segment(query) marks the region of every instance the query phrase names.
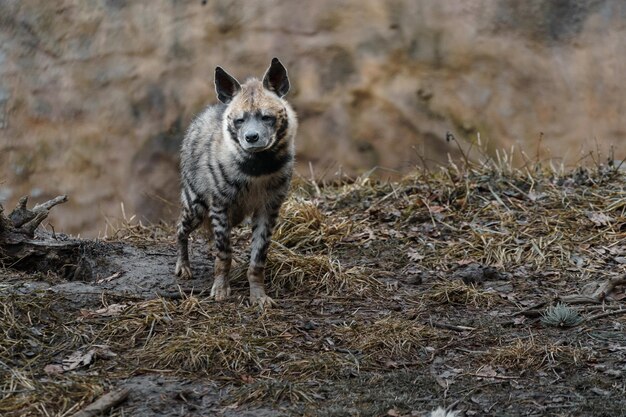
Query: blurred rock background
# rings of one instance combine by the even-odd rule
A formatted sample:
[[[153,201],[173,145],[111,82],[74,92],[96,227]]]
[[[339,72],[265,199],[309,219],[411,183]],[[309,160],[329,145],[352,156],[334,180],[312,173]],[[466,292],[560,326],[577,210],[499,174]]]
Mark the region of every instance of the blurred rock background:
[[[377,166],[388,168],[380,173],[405,172],[424,161],[434,163],[455,155],[456,145],[445,141],[446,130],[458,137],[475,141],[477,131],[491,150],[515,145],[530,154],[575,164],[586,152],[601,150],[606,156],[613,145],[616,158],[624,158],[626,82],[626,4],[621,0],[412,0],[280,1],[184,0],[0,0],[0,202],[11,207],[21,195],[30,194],[37,201],[65,192],[71,200],[50,219],[55,229],[92,237],[105,230],[105,217],[120,217],[120,202],[124,202],[127,215],[135,214],[150,221],[171,220],[177,216],[177,149],[188,122],[206,104],[214,102],[213,69],[218,64],[240,79],[262,75],[274,55],[280,57],[290,72],[293,88],[289,96],[301,119],[298,147],[299,170],[309,176],[309,163],[317,177],[333,175],[338,171],[356,174]]]

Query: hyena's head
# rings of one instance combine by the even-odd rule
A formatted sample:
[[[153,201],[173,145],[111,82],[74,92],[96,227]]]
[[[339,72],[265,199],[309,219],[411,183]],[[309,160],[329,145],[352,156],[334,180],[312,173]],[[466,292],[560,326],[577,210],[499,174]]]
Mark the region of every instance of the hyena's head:
[[[280,143],[294,126],[289,126],[290,115],[292,111],[286,101],[282,98],[288,91],[290,86],[286,69],[277,58],[273,58],[270,66],[261,81],[253,78],[247,81],[242,85],[234,78],[220,67],[216,67],[215,78],[215,83],[218,99],[227,105],[223,120],[225,130],[238,144],[244,151],[252,153],[268,150]]]

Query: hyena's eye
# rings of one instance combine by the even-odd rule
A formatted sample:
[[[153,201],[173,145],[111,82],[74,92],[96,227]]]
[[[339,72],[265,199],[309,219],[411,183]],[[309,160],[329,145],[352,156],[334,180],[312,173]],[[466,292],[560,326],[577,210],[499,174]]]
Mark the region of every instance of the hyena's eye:
[[[276,119],[274,116],[268,115],[263,115],[261,118],[262,121],[267,124],[272,125],[275,123]]]
[[[245,120],[242,118],[238,118],[234,120],[234,123],[235,127],[239,127],[242,126]]]

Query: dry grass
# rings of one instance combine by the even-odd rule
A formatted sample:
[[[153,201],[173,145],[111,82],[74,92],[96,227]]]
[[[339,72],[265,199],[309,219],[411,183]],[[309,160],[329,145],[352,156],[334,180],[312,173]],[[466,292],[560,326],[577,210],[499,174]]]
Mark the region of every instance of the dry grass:
[[[138,352],[143,362],[149,361],[150,366],[159,369],[179,369],[194,372],[198,371],[208,374],[223,374],[247,372],[263,369],[265,359],[274,357],[278,345],[282,344],[284,336],[287,332],[287,324],[279,321],[271,323],[267,317],[257,317],[257,323],[249,322],[250,318],[240,312],[236,305],[228,308],[230,315],[225,315],[224,307],[205,301],[201,301],[192,297],[184,301],[174,310],[170,312],[171,318],[170,325],[158,332],[145,343],[145,348]],[[257,325],[259,322],[268,324],[260,329]],[[192,308],[184,305],[194,304]]]
[[[435,269],[441,265],[470,261],[495,266],[505,266],[509,269],[522,266],[535,269],[579,267],[575,259],[581,248],[601,237],[607,244],[615,244],[626,236],[622,228],[625,216],[623,187],[618,180],[624,173],[608,166],[598,166],[593,169],[579,169],[569,172],[536,166],[519,170],[492,162],[485,165],[471,167],[465,170],[446,169],[432,174],[407,177],[404,181],[407,200],[393,199],[396,208],[406,214],[410,221],[429,222],[433,229],[447,236],[445,240],[423,237],[418,239],[431,250],[424,251],[423,267]]]
[[[282,365],[283,375],[287,376],[297,374],[301,380],[322,380],[347,378],[356,375],[360,372],[360,360],[356,355],[345,351],[328,350],[326,351],[321,351],[313,355],[309,354],[301,355],[295,360],[290,360]]]
[[[469,305],[475,307],[483,307],[488,308],[498,300],[496,294],[479,289],[473,284],[466,284],[458,278],[454,280],[438,281],[432,287],[426,296],[431,300],[440,303],[446,303],[460,305]]]
[[[276,405],[286,402],[293,403],[313,403],[315,399],[315,394],[311,387],[301,383],[295,383],[279,379],[262,379],[244,385],[236,390],[232,396],[241,404],[249,403],[258,405],[270,403]]]
[[[274,240],[279,242],[286,247],[294,250],[305,249],[312,251],[327,250],[326,240],[328,237],[328,230],[327,219],[318,207],[314,202],[296,197],[292,197],[281,207],[280,221],[274,233]]]
[[[411,320],[393,316],[388,316],[372,323],[356,322],[338,329],[341,339],[346,346],[353,350],[357,351],[365,357],[384,364],[390,361],[399,361],[404,362],[417,360],[421,352],[421,348],[425,347],[428,340],[437,336],[431,327],[422,325]]]
[[[454,362],[456,352],[459,368],[474,369],[487,364],[522,371],[586,363],[588,350],[557,342],[566,330],[540,328],[541,337],[501,344],[497,341],[519,337],[534,319],[511,314],[536,301],[578,292],[586,280],[599,279],[625,268],[615,259],[624,256],[626,233],[626,196],[623,172],[603,165],[571,171],[534,165],[515,170],[506,155],[493,160],[458,168],[455,164],[435,172],[419,171],[399,182],[383,183],[364,177],[346,184],[302,186],[285,204],[268,260],[267,277],[269,293],[281,301],[282,308],[263,311],[234,299],[218,304],[204,295],[125,302],[129,306],[112,317],[86,316],[57,298],[32,292],[22,296],[0,291],[0,415],[68,415],[103,392],[108,383],[142,372],[166,372],[183,378],[221,381],[231,389],[226,404],[303,404],[318,401],[321,389],[367,373],[384,375],[394,368],[419,368],[439,354]],[[108,229],[108,238],[140,246],[173,243],[173,226],[147,226],[123,215],[123,221]],[[472,262],[510,273],[512,289],[503,296],[450,277],[456,270]],[[75,350],[95,345],[106,345],[119,356],[107,361],[97,361],[88,369],[48,377],[42,368],[51,363],[57,364]],[[245,252],[239,242],[235,247],[239,263],[232,281],[245,276]],[[409,313],[442,324],[438,329],[409,318]],[[427,272],[421,285],[409,278],[419,272]],[[471,333],[465,325],[469,314],[474,318]],[[462,347],[468,354],[464,356],[450,347]],[[245,227],[238,237],[247,240]]]
[[[575,366],[582,362],[585,356],[585,351],[579,347],[565,346],[557,343],[549,342],[538,343],[534,338],[524,340],[517,340],[506,345],[492,348],[486,355],[489,361],[492,365],[520,371],[532,369],[536,370],[545,366]]]
[[[132,359],[137,367],[153,369],[170,369],[179,372],[201,373],[215,377],[235,378],[239,375],[260,373],[267,376],[284,377],[291,380],[318,375],[329,375],[339,373],[344,366],[351,372],[354,367],[354,362],[339,355],[317,349],[304,350],[302,336],[293,327],[293,318],[290,312],[276,309],[262,312],[253,307],[245,307],[236,303],[221,304],[191,296],[178,301],[152,300],[134,304],[117,317],[112,317],[98,334],[100,341],[117,349],[128,351],[127,360]]]
[[[120,376],[127,376],[137,369],[170,370],[177,373],[189,373],[237,381],[241,375],[258,375],[256,381],[241,388],[236,395],[240,402],[256,402],[269,399],[273,401],[309,401],[313,398],[309,388],[298,380],[342,374],[349,375],[356,367],[353,358],[316,348],[303,350],[302,339],[293,328],[293,318],[288,311],[274,310],[265,312],[235,304],[219,304],[205,298],[201,299],[192,296],[175,301],[160,298],[143,302],[131,303],[117,315],[104,318],[95,316],[73,317],[56,317],[50,322],[36,314],[53,311],[49,297],[39,299],[28,296],[9,301],[3,298],[2,329],[7,337],[2,340],[0,371],[2,378],[0,408],[2,415],[28,416],[43,415],[65,415],[77,410],[104,392],[102,384],[93,382],[96,378],[83,376],[81,372],[73,372],[42,379],[44,365],[57,362],[49,352],[61,352],[62,357],[82,346],[105,344],[123,355],[111,361],[93,364],[92,371],[105,366]],[[71,327],[86,339],[77,345],[70,336],[62,344],[58,336],[63,334],[62,328]],[[38,345],[49,353],[32,358],[23,347]],[[44,323],[51,328],[35,336],[36,342],[32,341],[33,326]],[[32,313],[30,322],[22,319],[21,312]]]
[[[153,223],[146,223],[138,219],[136,215],[127,215],[124,204],[121,202],[120,207],[121,217],[115,218],[105,218],[105,229],[99,237],[106,241],[112,241],[127,242],[142,245],[159,242],[173,242],[175,237],[176,225],[163,222]]]
[[[61,350],[71,351],[82,343],[81,329],[64,325],[64,317],[58,312],[59,307],[56,303],[64,300],[46,295],[22,296],[0,296],[0,329],[2,333],[0,340],[0,414],[4,416],[32,416],[69,414],[92,400],[103,392],[102,382],[96,382],[94,378],[79,376],[68,378],[62,376],[46,378],[42,368],[53,360],[53,352]]]
[[[104,388],[97,378],[89,378],[73,376],[68,378],[60,377],[50,380],[43,381],[36,377],[27,377],[23,375],[6,378],[2,375],[5,382],[2,387],[2,397],[0,397],[0,415],[10,417],[31,417],[62,415],[71,415],[85,405],[90,403],[104,392]]]
[[[270,290],[275,293],[286,291],[297,294],[335,295],[348,293],[353,296],[357,297],[369,294],[373,291],[381,290],[382,286],[377,280],[368,275],[364,268],[354,267],[344,269],[340,261],[328,255],[320,254],[302,254],[279,244],[275,244],[269,254],[267,275],[270,283]]]
[[[284,289],[298,293],[303,291],[318,294],[332,294],[345,291],[361,294],[379,286],[377,281],[368,277],[363,268],[344,268],[339,260],[333,257],[330,249],[337,249],[343,240],[349,236],[359,224],[345,217],[323,214],[315,201],[295,195],[286,202],[282,208],[280,221],[273,238],[274,244],[269,256],[269,276],[274,290]]]

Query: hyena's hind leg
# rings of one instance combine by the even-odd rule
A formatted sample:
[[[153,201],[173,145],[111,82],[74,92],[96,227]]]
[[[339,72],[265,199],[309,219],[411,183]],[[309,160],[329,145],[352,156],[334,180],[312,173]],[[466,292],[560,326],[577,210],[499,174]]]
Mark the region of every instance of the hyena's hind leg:
[[[190,233],[197,229],[203,221],[207,214],[207,206],[203,201],[195,200],[188,206],[183,201],[183,207],[177,228],[178,256],[175,271],[176,275],[184,279],[192,279],[192,274],[189,260],[188,247],[188,241]]]

